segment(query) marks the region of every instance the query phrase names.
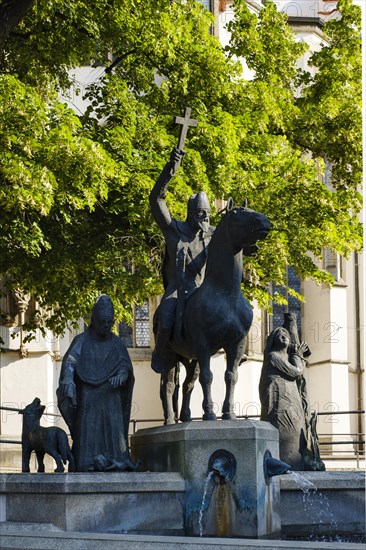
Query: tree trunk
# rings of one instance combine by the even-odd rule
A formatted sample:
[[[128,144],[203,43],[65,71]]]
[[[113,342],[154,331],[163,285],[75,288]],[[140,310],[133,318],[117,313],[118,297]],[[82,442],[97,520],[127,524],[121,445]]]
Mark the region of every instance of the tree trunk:
[[[26,14],[32,7],[35,3],[36,0],[3,0],[0,5],[0,45],[3,45],[9,35],[14,29],[22,20]]]

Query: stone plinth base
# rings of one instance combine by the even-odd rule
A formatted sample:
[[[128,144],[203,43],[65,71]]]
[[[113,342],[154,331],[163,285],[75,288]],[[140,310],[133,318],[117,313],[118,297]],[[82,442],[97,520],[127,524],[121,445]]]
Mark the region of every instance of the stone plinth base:
[[[132,533],[168,535],[184,535],[183,520],[184,492],[185,484],[180,474],[138,473],[127,473],[80,473],[58,474],[0,474],[0,498],[2,502],[2,519],[11,522],[25,522],[53,524],[66,531],[112,533]]]
[[[248,420],[212,421],[193,422],[140,430],[131,438],[132,455],[134,460],[141,458],[145,470],[179,472],[186,481],[185,516],[185,529],[187,535],[196,535],[230,537],[268,538],[280,536],[281,527],[279,512],[279,500],[280,490],[278,478],[266,485],[263,468],[264,454],[268,450],[275,459],[279,457],[278,431],[267,422]],[[234,456],[235,468],[234,475],[226,478],[209,471],[212,467],[212,455],[219,458],[218,465],[225,462],[225,458],[220,459],[220,454]]]

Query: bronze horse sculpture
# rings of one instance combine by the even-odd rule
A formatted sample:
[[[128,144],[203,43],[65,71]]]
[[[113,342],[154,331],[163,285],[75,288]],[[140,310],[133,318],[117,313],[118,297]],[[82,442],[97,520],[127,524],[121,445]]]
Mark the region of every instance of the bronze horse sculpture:
[[[190,420],[190,398],[194,383],[198,376],[203,392],[203,420],[216,420],[211,393],[211,388],[213,376],[210,367],[210,359],[219,349],[224,349],[227,360],[225,376],[226,392],[222,410],[222,419],[235,419],[234,406],[234,391],[238,376],[237,369],[245,353],[245,341],[253,319],[252,308],[242,293],[243,267],[242,263],[243,255],[252,255],[256,250],[255,242],[265,238],[270,230],[269,218],[262,214],[244,207],[233,207],[230,199],[226,212],[222,217],[209,244],[205,274],[202,284],[188,296],[179,296],[174,331],[169,345],[176,352],[176,356],[169,369],[162,373],[161,382],[161,396],[166,424],[175,423],[174,414],[173,399],[175,391],[174,369],[179,361],[185,366],[187,373],[183,386],[183,399],[180,420],[185,421]]]

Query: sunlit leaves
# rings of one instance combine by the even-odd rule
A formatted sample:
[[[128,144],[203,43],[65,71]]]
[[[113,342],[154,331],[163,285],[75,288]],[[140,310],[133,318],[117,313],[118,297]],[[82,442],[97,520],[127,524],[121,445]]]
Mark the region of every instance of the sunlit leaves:
[[[303,148],[313,151],[315,155],[325,157],[332,165],[332,183],[335,188],[354,187],[361,184],[362,141],[360,132],[361,124],[361,22],[359,7],[353,5],[351,0],[340,0],[338,6],[342,14],[342,19],[331,19],[325,26],[324,30],[327,46],[312,55],[310,62],[317,70],[312,78],[306,78],[306,83],[302,89],[302,96],[298,101],[300,109],[294,125],[294,137]]]
[[[61,0],[40,0],[9,36],[0,55],[0,272],[9,274],[15,284],[35,293],[51,314],[48,325],[59,332],[69,320],[85,315],[99,292],[111,293],[119,317],[129,318],[133,304],[161,291],[160,267],[164,248],[163,238],[151,217],[147,196],[178,139],[179,130],[172,122],[189,105],[199,125],[188,133],[184,163],[169,187],[168,204],[174,216],[184,220],[187,199],[192,192],[205,189],[211,200],[232,197],[237,205],[247,199],[250,207],[262,211],[271,219],[272,231],[267,239],[260,243],[257,255],[245,259],[245,291],[262,305],[268,304],[268,283],[287,288],[286,267],[292,264],[300,276],[329,284],[331,276],[319,267],[324,246],[345,255],[361,248],[362,232],[357,217],[362,205],[358,189],[361,166],[361,140],[359,11],[347,0],[340,0],[341,20],[332,19],[324,28],[326,47],[311,57],[315,74],[298,71],[298,59],[305,47],[295,40],[283,14],[277,12],[274,3],[267,1],[257,17],[250,13],[245,0],[235,0],[231,42],[225,51],[210,30],[213,18],[196,0],[97,0],[93,2]],[[99,78],[82,92],[90,104],[83,116],[77,116],[57,100],[54,91],[69,85],[68,69],[91,61],[100,65]],[[255,74],[253,81],[245,81],[238,57],[243,58]],[[327,187],[324,175],[327,162],[333,169],[333,189]],[[301,83],[301,94],[295,91]]]

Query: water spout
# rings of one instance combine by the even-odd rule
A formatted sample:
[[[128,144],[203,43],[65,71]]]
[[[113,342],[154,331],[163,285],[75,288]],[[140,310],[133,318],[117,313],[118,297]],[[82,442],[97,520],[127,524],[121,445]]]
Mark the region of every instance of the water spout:
[[[236,460],[232,453],[224,449],[217,449],[211,456],[209,460],[208,467],[208,471],[214,473],[217,479],[221,483],[228,483],[232,480],[235,475],[236,471]]]
[[[291,473],[291,466],[284,462],[278,459],[273,458],[269,450],[266,450],[264,456],[263,467],[265,480],[267,485],[271,482],[272,477],[287,473]]]
[[[212,465],[212,472],[216,475],[226,480],[227,473],[226,468],[227,468],[226,461],[221,458],[217,458]]]
[[[208,473],[206,478],[199,516],[199,524],[200,536],[203,536],[203,526],[206,532],[219,537],[228,537],[232,535],[235,515],[235,500],[233,496],[231,483],[236,473],[237,462],[233,454],[225,449],[218,449],[210,456],[208,464]],[[211,478],[213,482],[209,490],[209,485]],[[208,504],[207,499],[210,492],[210,500]]]

